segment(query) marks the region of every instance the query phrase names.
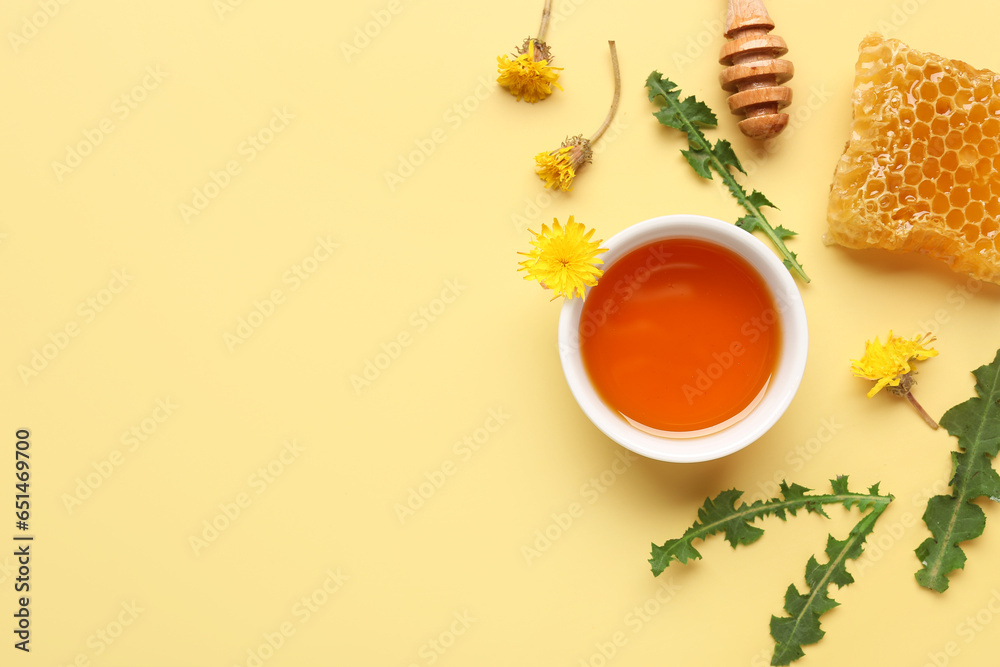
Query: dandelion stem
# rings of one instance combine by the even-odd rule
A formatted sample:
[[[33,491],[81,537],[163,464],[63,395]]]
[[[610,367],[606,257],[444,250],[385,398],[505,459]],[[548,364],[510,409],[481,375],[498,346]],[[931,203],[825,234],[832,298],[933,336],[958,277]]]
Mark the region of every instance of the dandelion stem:
[[[543,10],[540,26],[538,31],[537,40],[540,41],[544,41],[544,37],[547,30],[551,11],[552,0],[546,0]]]
[[[915,398],[912,393],[908,391],[905,395],[906,398],[930,427],[938,430],[939,426],[935,420],[929,415]]]
[[[609,39],[609,45],[612,63],[614,79],[614,94],[612,103],[606,118],[600,127],[588,141],[592,144],[601,138],[610,125],[616,113],[619,104],[621,89],[621,81],[619,65],[615,42]]]

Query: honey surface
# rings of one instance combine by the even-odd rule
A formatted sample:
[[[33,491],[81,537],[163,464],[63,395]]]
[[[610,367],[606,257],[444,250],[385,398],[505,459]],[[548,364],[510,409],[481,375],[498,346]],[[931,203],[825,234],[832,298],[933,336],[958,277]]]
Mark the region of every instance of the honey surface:
[[[965,63],[914,50],[899,41],[870,35],[861,43],[854,90],[854,114],[849,143],[836,168],[829,206],[829,232],[824,240],[854,248],[876,247],[899,252],[916,251],[945,260],[954,269],[991,282],[1000,282],[1000,256],[997,233],[1000,216],[1000,77],[991,71],[974,69]]]
[[[673,239],[653,243],[635,250],[613,263],[588,295],[581,318],[580,337],[583,362],[599,394],[609,406],[627,418],[653,429],[665,431],[689,431],[712,427],[739,414],[762,392],[773,370],[780,337],[778,317],[771,296],[758,274],[740,257],[714,245],[690,239]]]

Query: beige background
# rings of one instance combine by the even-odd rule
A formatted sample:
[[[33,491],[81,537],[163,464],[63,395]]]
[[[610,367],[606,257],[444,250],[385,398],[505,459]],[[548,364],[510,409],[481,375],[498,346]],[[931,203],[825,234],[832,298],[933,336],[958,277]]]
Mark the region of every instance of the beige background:
[[[478,4],[435,0],[349,3],[183,0],[176,2],[13,0],[0,8],[4,195],[0,202],[0,310],[4,316],[0,433],[9,472],[0,472],[0,506],[9,508],[0,565],[0,610],[6,621],[0,664],[144,666],[208,665],[764,665],[770,658],[769,618],[828,534],[845,535],[856,516],[768,521],[762,542],[734,553],[719,537],[703,545],[705,560],[651,577],[648,545],[681,535],[705,497],[735,486],[758,498],[783,477],[820,490],[836,474],[849,474],[859,488],[878,481],[898,498],[877,528],[867,561],[851,566],[859,582],[833,595],[843,605],[823,618],[826,635],[800,665],[985,665],[1000,651],[1000,509],[989,504],[987,533],[967,547],[969,563],[943,597],[919,588],[913,580],[925,498],[947,481],[953,438],[929,430],[901,400],[863,398],[868,385],[849,376],[848,365],[873,335],[934,329],[941,356],[920,366],[919,397],[935,417],[972,394],[970,370],[994,359],[1000,296],[928,260],[826,248],[821,243],[830,175],[846,140],[856,47],[864,33],[879,28],[918,47],[998,70],[995,6],[985,0],[769,2],[796,69],[792,126],[763,154],[738,134],[717,83],[723,4],[557,0],[549,36],[566,90],[537,105],[519,103],[495,85],[495,60],[537,27],[541,0]],[[717,185],[696,179],[679,154],[683,138],[656,125],[642,84],[656,68],[720,113],[720,130],[747,164],[750,183],[782,207],[770,219],[801,233],[792,244],[814,281],[803,289],[812,334],[807,376],[786,417],[757,444],[720,462],[683,466],[629,458],[584,418],[563,381],[554,338],[559,305],[514,271],[532,227],[572,215],[605,237],[648,217],[687,211],[734,221],[740,210]],[[13,446],[18,427],[32,433],[32,652],[13,650]],[[618,42],[624,89],[619,117],[571,194],[549,194],[532,172],[532,155],[598,126],[612,94],[606,40]]]

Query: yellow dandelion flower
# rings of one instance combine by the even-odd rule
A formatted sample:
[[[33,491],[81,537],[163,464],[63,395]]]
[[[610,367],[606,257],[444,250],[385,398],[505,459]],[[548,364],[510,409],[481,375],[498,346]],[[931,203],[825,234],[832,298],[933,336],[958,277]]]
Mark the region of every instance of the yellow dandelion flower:
[[[518,48],[516,57],[512,59],[507,55],[498,56],[498,84],[505,88],[520,101],[522,99],[530,103],[535,103],[551,95],[553,86],[562,90],[557,81],[559,77],[558,71],[564,69],[550,66],[551,57],[548,46],[538,39],[529,38],[525,40],[524,46]]]
[[[583,224],[575,222],[574,217],[570,216],[564,228],[555,218],[551,229],[543,223],[541,233],[531,231],[534,237],[531,241],[532,249],[529,253],[518,253],[529,258],[520,262],[519,271],[527,271],[526,280],[535,280],[544,288],[554,290],[553,300],[561,295],[570,298],[577,296],[584,297],[586,287],[596,285],[598,279],[604,272],[596,266],[604,263],[597,255],[608,250],[600,247],[601,240],[590,241],[596,230],[587,230]]]
[[[582,166],[591,161],[592,153],[589,140],[583,139],[581,135],[566,139],[559,148],[553,151],[539,153],[535,157],[536,166],[535,170],[540,179],[544,181],[546,188],[557,188],[563,191],[570,191],[577,172]]]
[[[918,335],[911,339],[894,336],[890,330],[886,343],[882,344],[877,336],[873,342],[866,342],[865,352],[861,360],[852,360],[852,373],[857,377],[876,381],[876,385],[866,394],[870,398],[884,387],[899,387],[902,377],[912,372],[911,360],[921,361],[938,354],[935,349],[924,347],[935,339],[931,335]]]
[[[588,139],[584,139],[582,135],[568,138],[557,149],[540,153],[535,156],[535,172],[545,184],[545,188],[557,188],[563,191],[570,191],[576,175],[583,166],[592,161],[592,145],[600,139],[610,125],[617,110],[620,97],[621,83],[616,47],[614,41],[609,41],[614,79],[614,93],[611,107],[604,121],[597,131]]]
[[[938,425],[915,399],[911,390],[914,383],[912,361],[921,361],[937,355],[937,351],[928,346],[935,338],[929,334],[921,334],[909,339],[896,336],[890,331],[885,345],[876,337],[874,341],[866,341],[865,353],[860,360],[852,360],[851,372],[854,376],[875,381],[875,385],[867,394],[869,399],[885,387],[892,394],[905,397],[929,425],[936,429]]]

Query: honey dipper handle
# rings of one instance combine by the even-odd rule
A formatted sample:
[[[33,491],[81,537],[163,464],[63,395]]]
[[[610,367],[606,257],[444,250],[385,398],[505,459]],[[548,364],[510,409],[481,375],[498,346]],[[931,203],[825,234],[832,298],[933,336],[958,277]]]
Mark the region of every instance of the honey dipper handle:
[[[794,74],[792,62],[778,58],[787,52],[787,46],[782,38],[771,34],[774,24],[761,0],[729,0],[725,37],[730,41],[722,47],[719,62],[727,68],[720,74],[720,83],[723,89],[731,94],[728,101],[733,114],[745,116],[737,125],[743,134],[753,139],[764,141],[776,137],[787,125],[790,117],[781,111],[791,103],[791,89],[784,85]]]
[[[750,27],[762,28],[768,31],[774,29],[774,24],[770,17],[762,0],[729,0],[727,16],[725,37],[730,38],[739,30]]]

